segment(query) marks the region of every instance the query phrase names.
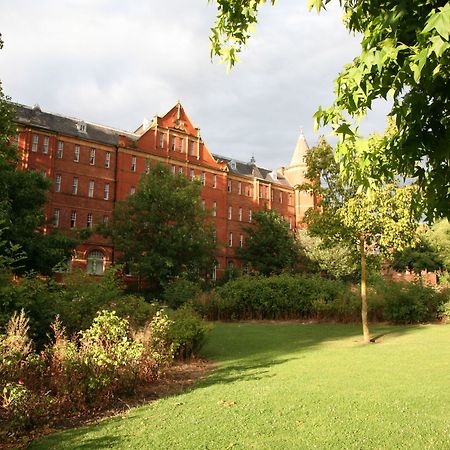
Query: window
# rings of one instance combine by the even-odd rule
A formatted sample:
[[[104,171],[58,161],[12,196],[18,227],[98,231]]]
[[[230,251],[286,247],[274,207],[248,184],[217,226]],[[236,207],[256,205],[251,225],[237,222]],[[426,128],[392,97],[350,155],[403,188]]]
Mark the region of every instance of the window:
[[[92,228],[93,222],[93,217],[92,213],[88,213],[87,216],[87,228]]]
[[[217,279],[217,267],[218,266],[214,265],[211,276],[213,281],[216,281]]]
[[[179,167],[179,174],[183,175],[183,167]]]
[[[282,203],[283,203],[283,194],[280,190],[279,195],[279,202]]]
[[[201,181],[201,183],[204,187],[206,184],[206,173],[204,172],[202,172]]]
[[[90,165],[95,165],[95,148],[91,148],[90,153]]]
[[[70,228],[76,228],[77,213],[76,211],[72,211],[71,213],[70,224]]]
[[[89,197],[93,198],[94,194],[94,180],[90,180],[89,182],[88,197]]]
[[[110,152],[106,152],[105,155],[105,168],[110,168],[111,154]]]
[[[231,247],[233,246],[233,233],[231,232],[229,233],[228,246]]]
[[[32,152],[37,152],[38,148],[39,135],[33,134],[32,139]]]
[[[172,174],[175,175],[176,173],[176,166],[174,165],[172,165]]]
[[[292,230],[292,217],[289,217],[289,229]]]
[[[81,133],[86,133],[87,131],[87,126],[85,122],[83,121],[79,121],[76,126],[77,126],[78,131],[83,132]]]
[[[195,172],[194,169],[190,169],[190,179],[193,180],[194,180],[195,176]]]
[[[43,152],[44,154],[48,154],[49,152],[49,138],[48,136],[44,136],[43,145]]]
[[[97,250],[95,250],[90,252],[87,258],[87,273],[93,275],[103,275],[105,268],[105,260],[104,256],[102,252]]]
[[[215,188],[217,187],[217,175],[213,175],[213,180],[212,187]]]
[[[238,182],[238,194],[241,195],[242,193],[242,183],[240,182]]]
[[[57,227],[59,226],[60,210],[56,208],[53,212],[53,227]]]
[[[194,150],[194,141],[189,141],[189,155],[193,156],[195,155]]]
[[[108,200],[109,199],[109,195],[110,187],[109,183],[106,183],[104,186],[104,200]]]
[[[243,215],[243,211],[241,206],[239,209],[239,221],[242,221]]]
[[[215,217],[217,216],[217,203],[215,200],[213,203],[212,212],[212,216]]]
[[[78,181],[79,181],[77,177],[74,177],[73,180],[72,189],[72,193],[73,195],[77,195],[78,191]]]
[[[176,137],[174,136],[171,137],[171,142],[170,147],[172,151],[176,151]]]
[[[164,134],[161,132],[159,135],[159,147],[162,148],[164,147]]]
[[[249,221],[251,224],[252,220],[252,210],[249,210]]]
[[[288,205],[292,205],[292,194],[289,194],[288,197]]]
[[[228,220],[231,220],[232,218],[232,206],[229,206],[228,209]]]
[[[75,145],[74,148],[74,160],[75,162],[79,162],[80,158],[80,147],[79,145]]]
[[[179,150],[182,154],[183,150],[183,146],[184,140],[183,138],[179,138]]]
[[[242,249],[244,241],[244,237],[241,233],[240,238],[239,245]]]
[[[108,225],[109,221],[109,217],[108,215],[104,215],[103,218],[103,223],[104,225]]]
[[[212,234],[212,239],[215,244],[217,241],[217,230],[215,229],[213,229]]]
[[[63,157],[64,143],[62,141],[58,141],[56,157],[58,159],[62,159]]]
[[[61,179],[62,179],[60,174],[57,174],[55,178],[55,184],[54,191],[56,192],[60,192],[61,190]]]
[[[274,190],[272,189],[270,189],[271,201],[274,201]]]
[[[130,195],[134,195],[136,191],[136,190],[135,186],[131,186],[130,191]]]
[[[135,172],[136,171],[137,161],[136,156],[132,156],[131,161],[131,171]]]
[[[145,173],[148,174],[149,174],[151,166],[151,162],[150,159],[146,159],[145,164]]]
[[[227,186],[227,190],[228,192],[232,192],[232,180],[228,180]]]

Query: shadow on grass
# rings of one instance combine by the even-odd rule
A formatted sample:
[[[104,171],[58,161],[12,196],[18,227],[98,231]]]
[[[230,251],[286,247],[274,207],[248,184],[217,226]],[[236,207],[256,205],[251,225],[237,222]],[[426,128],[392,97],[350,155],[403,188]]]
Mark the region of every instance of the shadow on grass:
[[[332,344],[340,340],[345,340],[344,346],[362,346],[361,325],[336,324],[268,323],[216,323],[203,352],[203,356],[218,363],[217,368],[205,379],[198,382],[188,389],[189,392],[220,384],[231,384],[237,382],[259,380],[276,376],[272,369],[295,359],[306,358],[308,353],[325,344]],[[86,440],[87,435],[94,432],[103,433],[104,423],[98,423],[96,430],[91,426],[67,431],[47,438],[30,446],[29,449],[58,449],[67,448],[86,449],[123,448],[127,442],[126,435],[115,433]],[[391,338],[414,332],[420,328],[416,326],[397,326],[379,325],[371,327],[372,335],[376,345],[387,336]],[[109,429],[123,423],[123,417],[116,417],[108,420]],[[126,417],[126,421],[142,420],[140,410],[135,411]],[[173,396],[180,396],[185,393],[180,393]]]

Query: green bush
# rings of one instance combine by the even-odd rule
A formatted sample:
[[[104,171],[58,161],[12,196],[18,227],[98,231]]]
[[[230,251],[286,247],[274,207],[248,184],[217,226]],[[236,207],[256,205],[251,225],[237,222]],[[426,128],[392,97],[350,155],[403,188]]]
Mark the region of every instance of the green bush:
[[[383,281],[376,284],[375,288],[376,292],[384,299],[384,319],[398,324],[426,322],[432,320],[436,320],[440,304],[442,301],[442,296],[434,289],[417,282],[395,282]]]
[[[211,327],[203,321],[193,309],[192,307],[185,306],[172,313],[172,322],[169,331],[169,337],[174,346],[177,356],[183,359],[187,359],[197,354],[203,345],[205,341],[207,333],[210,331]]]
[[[343,317],[347,307],[353,317],[354,309],[344,306],[347,302],[354,303],[354,294],[342,281],[326,279],[316,275],[295,275],[283,274],[277,276],[267,277],[245,276],[230,281],[216,290],[207,303],[198,307],[202,310],[209,319],[228,320],[271,319],[292,319],[321,318],[323,313],[327,318],[333,306],[329,305],[339,299],[342,319],[350,321],[350,317]]]
[[[193,301],[200,295],[201,291],[199,285],[189,280],[182,278],[180,278],[175,280],[168,284],[164,291],[163,298],[164,302],[172,309],[176,309],[180,307],[189,302]]]

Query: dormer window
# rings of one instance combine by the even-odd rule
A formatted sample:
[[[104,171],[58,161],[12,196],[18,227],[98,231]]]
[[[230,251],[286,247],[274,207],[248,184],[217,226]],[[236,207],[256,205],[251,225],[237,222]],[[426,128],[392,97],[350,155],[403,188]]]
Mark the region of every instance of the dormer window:
[[[82,133],[86,133],[87,131],[87,126],[85,122],[83,121],[79,121],[77,124],[77,130]]]
[[[236,165],[236,161],[232,160],[230,163],[232,169],[235,170],[236,170],[237,166]]]

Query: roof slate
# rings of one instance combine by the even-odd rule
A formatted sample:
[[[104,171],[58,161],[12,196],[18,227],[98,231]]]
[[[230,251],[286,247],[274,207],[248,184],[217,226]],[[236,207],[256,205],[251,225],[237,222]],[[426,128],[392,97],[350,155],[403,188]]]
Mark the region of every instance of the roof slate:
[[[66,117],[55,114],[42,111],[37,105],[33,108],[27,106],[13,103],[12,105],[16,111],[16,122],[24,126],[31,125],[46,130],[59,133],[66,135],[94,141],[105,144],[114,145],[118,145],[118,139],[119,135],[124,135],[131,138],[137,137],[132,133],[111,128],[87,122],[86,122],[86,132],[80,131],[77,126],[82,121],[78,119]]]

